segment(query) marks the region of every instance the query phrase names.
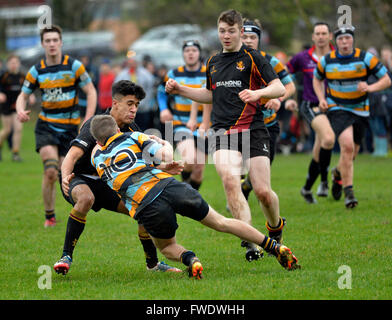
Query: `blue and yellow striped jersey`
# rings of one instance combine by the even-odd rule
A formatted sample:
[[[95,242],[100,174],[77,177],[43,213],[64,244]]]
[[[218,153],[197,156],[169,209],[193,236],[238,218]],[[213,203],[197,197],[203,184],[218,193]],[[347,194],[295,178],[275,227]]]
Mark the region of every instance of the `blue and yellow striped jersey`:
[[[379,61],[377,57],[370,53],[356,48],[350,56],[341,56],[337,51],[333,51],[321,58],[314,72],[315,77],[320,80],[327,79],[327,92],[326,99],[328,104],[329,110],[344,110],[352,112],[360,116],[369,116],[369,101],[367,92],[360,92],[357,88],[359,82],[367,80],[370,75],[380,78],[384,76],[387,72],[386,67]]]
[[[121,132],[108,139],[104,146],[98,148],[91,156],[91,163],[96,169],[102,180],[112,189],[118,193],[128,210],[131,217],[135,217],[138,212],[157,197],[163,189],[165,184],[156,185],[163,180],[172,176],[152,166],[154,154],[163,146],[151,139],[146,135],[140,132],[133,132],[123,133]]]
[[[92,81],[91,80],[83,65],[80,61],[73,59],[67,55],[63,55],[61,64],[50,66],[46,66],[44,58],[30,69],[26,76],[22,90],[25,94],[31,94],[37,88],[41,89],[42,97],[42,109],[39,115],[40,119],[50,123],[55,130],[62,131],[66,130],[70,126],[77,126],[80,122],[80,112],[78,108],[78,97],[77,90]]]
[[[263,51],[260,51],[261,55],[264,56],[271,65],[278,76],[283,85],[287,85],[288,83],[293,82],[292,78],[285,68],[283,64],[275,57],[270,55]],[[266,127],[269,127],[275,124],[277,120],[276,119],[277,116],[275,111],[271,109],[268,109],[262,108],[262,110]]]
[[[165,82],[170,78],[176,80],[179,84],[194,88],[200,88],[205,87],[206,79],[206,67],[203,64],[198,71],[189,71],[183,66],[177,68],[169,71],[165,78]],[[173,116],[173,123],[174,133],[183,130],[188,131],[186,125],[190,118],[190,115],[192,100],[183,97],[179,95],[174,95],[174,104],[172,108]],[[160,91],[159,94],[158,100],[160,111],[168,108],[167,103],[168,99],[166,91]],[[198,126],[202,121],[203,105],[200,105],[198,111],[197,118]],[[197,135],[197,130],[192,134]]]

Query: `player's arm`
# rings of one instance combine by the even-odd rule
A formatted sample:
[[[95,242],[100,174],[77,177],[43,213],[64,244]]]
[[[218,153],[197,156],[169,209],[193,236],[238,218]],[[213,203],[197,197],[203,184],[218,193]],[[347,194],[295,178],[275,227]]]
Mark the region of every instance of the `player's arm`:
[[[265,106],[268,109],[272,109],[276,111],[278,111],[280,108],[282,102],[286,100],[294,94],[296,90],[293,80],[284,85],[286,91],[284,95],[281,97],[276,99],[272,99],[267,102]]]
[[[211,116],[212,108],[212,104],[204,104],[203,107],[203,115],[202,122],[199,127],[199,133],[201,137],[203,137],[210,127]]]
[[[31,111],[32,110],[26,110],[27,102],[28,104],[30,94],[23,91],[21,91],[17,98],[16,103],[16,108],[17,116],[18,120],[22,122],[26,122],[30,120],[30,116],[29,115]]]
[[[371,93],[384,90],[391,86],[391,80],[388,74],[386,72],[386,74],[379,79],[379,80],[374,83],[370,85],[366,82],[360,82],[358,85],[358,90],[362,92],[366,92]]]
[[[71,181],[74,176],[73,170],[76,163],[84,154],[84,150],[76,146],[71,146],[62,163],[61,170],[62,184],[62,188],[65,194],[65,195],[69,196],[68,191],[69,193],[69,185]]]
[[[197,116],[200,103],[193,101],[192,101],[190,113],[189,119],[186,125],[191,131],[195,131],[197,128]]]
[[[279,79],[275,79],[273,80],[267,84],[267,86],[261,89],[253,90],[248,89],[242,90],[239,94],[240,99],[244,102],[246,103],[251,102],[255,102],[261,99],[261,98],[265,98],[269,99],[278,98],[285,95],[286,91],[285,87],[283,85]]]
[[[193,88],[182,85],[181,85],[176,81],[173,79],[169,79],[166,83],[165,89],[167,93],[172,94],[177,94],[203,104],[208,104],[212,103],[212,91],[211,91],[206,88]]]
[[[174,159],[174,153],[172,145],[167,141],[159,138],[155,136],[151,136],[151,140],[154,140],[155,144],[159,144],[158,149],[153,152],[154,161],[158,162],[163,161],[168,163],[172,163]]]
[[[313,77],[313,88],[316,95],[319,101],[319,106],[322,112],[323,110],[323,112],[327,111],[328,107],[328,105],[325,96],[324,80],[321,80],[315,77]]]
[[[169,98],[167,93],[166,93],[164,84],[160,84],[158,87],[157,92],[157,99],[158,105],[160,112],[160,120],[163,124],[167,121],[171,121],[173,118],[171,111],[169,109]]]
[[[85,117],[84,122],[90,118],[95,114],[97,103],[97,93],[95,88],[92,82],[90,82],[85,85],[81,88],[86,95],[87,100],[86,113]]]

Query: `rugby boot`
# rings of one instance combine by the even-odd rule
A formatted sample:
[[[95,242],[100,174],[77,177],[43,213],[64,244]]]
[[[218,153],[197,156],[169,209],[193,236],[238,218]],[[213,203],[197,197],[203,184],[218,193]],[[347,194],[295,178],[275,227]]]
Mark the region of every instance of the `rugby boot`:
[[[151,271],[164,272],[175,272],[179,273],[183,271],[182,270],[175,267],[173,267],[167,264],[162,261],[162,262],[157,263],[157,265],[156,266],[151,268],[147,267],[147,270]]]
[[[53,217],[49,219],[45,219],[44,227],[46,228],[48,227],[52,227],[56,226],[57,222],[55,217]]]
[[[263,250],[261,247],[254,244],[250,244],[250,243],[246,241],[242,241],[241,243],[241,247],[243,247],[247,249],[246,252],[245,257],[247,261],[252,262],[250,261],[258,260],[263,257],[264,253],[263,254]]]
[[[356,207],[358,204],[358,202],[354,195],[354,193],[352,189],[346,193],[345,196],[345,205],[347,209],[351,209]]]
[[[317,202],[317,200],[315,199],[311,190],[307,190],[303,187],[300,192],[300,193],[303,197],[307,203],[312,204],[316,204]]]
[[[190,278],[194,278],[198,280],[201,279],[202,279],[202,275],[203,267],[200,261],[197,257],[193,257],[190,262],[188,269],[188,274]]]
[[[72,259],[69,255],[65,255],[58,261],[54,264],[54,269],[56,273],[66,275],[68,272],[70,268],[72,263]]]
[[[326,181],[322,181],[322,183],[321,181],[318,187],[317,192],[318,193],[316,193],[318,197],[327,197],[328,195],[328,182]]]
[[[274,254],[276,258],[283,268],[284,268],[289,271],[297,269],[299,269],[302,267],[298,264],[298,260],[292,252],[291,249],[283,245],[277,243]]]
[[[246,199],[247,200],[248,200],[250,192],[251,192],[253,188],[249,179],[247,178],[241,180],[241,190],[243,194]]]
[[[341,175],[337,168],[336,167],[331,170],[332,180],[332,186],[331,190],[333,197],[335,200],[339,200],[341,198],[342,194],[342,180]]]

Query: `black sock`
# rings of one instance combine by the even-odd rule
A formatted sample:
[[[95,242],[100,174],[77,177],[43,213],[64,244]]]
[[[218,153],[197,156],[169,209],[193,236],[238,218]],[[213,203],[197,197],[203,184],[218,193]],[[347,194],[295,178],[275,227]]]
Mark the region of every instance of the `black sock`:
[[[353,187],[354,186],[351,185],[347,186],[343,188],[345,196],[347,196],[353,192]]]
[[[50,219],[55,217],[55,211],[53,210],[45,210],[45,217],[46,219]]]
[[[189,182],[193,189],[194,188],[195,190],[199,190],[201,185],[201,183],[191,180],[189,181],[191,182]]]
[[[277,241],[267,236],[265,236],[265,238],[261,244],[259,245],[264,248],[266,252],[270,253],[276,256],[277,256],[276,247],[278,245]]]
[[[184,182],[188,182],[190,178],[192,172],[190,171],[184,171],[184,169],[181,173],[182,181]]]
[[[70,215],[68,219],[65,240],[63,250],[63,256],[68,255],[72,258],[73,252],[79,238],[83,231],[85,226],[86,220],[77,217],[73,214],[77,211],[72,210]]]
[[[318,176],[320,172],[320,164],[313,159],[312,160],[310,163],[308,170],[308,174],[304,188],[306,190],[311,190],[312,187]]]
[[[331,159],[332,151],[333,150],[329,150],[322,148],[320,148],[319,158],[319,162],[321,179],[322,182],[326,182],[328,179],[328,172]]]
[[[181,256],[181,261],[185,266],[189,266],[190,264],[191,259],[196,256],[194,252],[190,251],[188,251],[184,252]]]
[[[153,242],[148,233],[140,233],[139,231],[138,236],[143,248],[145,254],[146,262],[148,268],[152,268],[156,266],[158,262],[157,250]]]

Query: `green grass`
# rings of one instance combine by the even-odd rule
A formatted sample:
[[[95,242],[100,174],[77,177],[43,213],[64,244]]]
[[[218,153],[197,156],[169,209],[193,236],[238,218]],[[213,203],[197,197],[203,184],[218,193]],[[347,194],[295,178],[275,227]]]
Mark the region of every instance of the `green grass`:
[[[272,185],[280,199],[281,215],[288,219],[284,235],[285,243],[292,248],[302,265],[302,269],[294,272],[286,272],[273,257],[265,257],[260,261],[249,263],[244,259],[244,249],[240,247],[240,241],[230,235],[217,233],[189,219],[178,216],[180,226],[177,233],[178,242],[197,253],[204,265],[204,280],[192,281],[184,274],[164,274],[150,273],[145,270],[144,255],[138,239],[136,222],[125,216],[105,211],[89,213],[85,230],[80,239],[74,254],[74,262],[69,274],[65,277],[52,273],[52,289],[40,290],[37,283],[40,276],[37,269],[42,265],[52,266],[61,254],[67,220],[71,206],[63,199],[58,188],[56,210],[60,223],[55,228],[44,229],[41,183],[42,167],[38,154],[34,152],[33,123],[25,124],[22,153],[24,163],[12,163],[8,149],[3,147],[3,160],[0,165],[0,299],[33,299],[87,299],[120,300],[124,299],[191,300],[251,300],[280,299],[297,300],[388,299],[392,299],[392,276],[391,222],[392,202],[391,188],[392,174],[391,157],[382,159],[362,154],[355,160],[355,191],[360,205],[354,210],[346,210],[342,201],[334,201],[331,197],[319,200],[319,205],[308,206],[299,195],[310,159],[310,155],[277,156],[272,169]],[[201,191],[202,195],[215,209],[228,216],[222,185],[213,165],[208,165]],[[352,289],[341,290],[338,286],[339,275],[338,270],[341,265],[350,266],[352,274]],[[254,226],[266,233],[264,218],[253,193],[250,198]],[[337,155],[333,155],[332,166],[337,162]],[[178,267],[183,268],[182,264],[169,262]]]

